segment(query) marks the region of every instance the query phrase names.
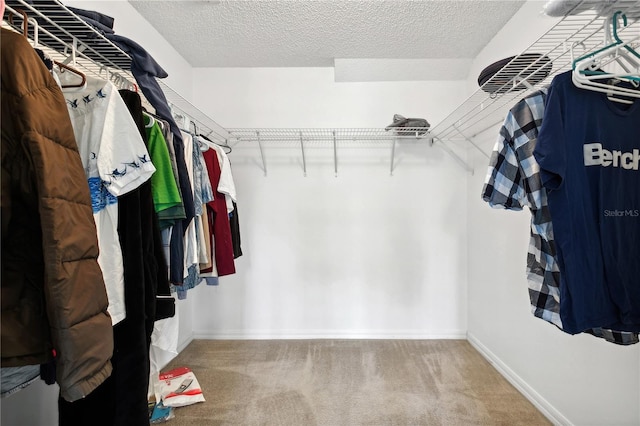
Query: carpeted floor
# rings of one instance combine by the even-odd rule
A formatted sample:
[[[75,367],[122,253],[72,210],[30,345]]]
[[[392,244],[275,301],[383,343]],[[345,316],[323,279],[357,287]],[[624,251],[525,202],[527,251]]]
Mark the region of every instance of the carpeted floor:
[[[173,426],[244,425],[330,426],[373,425],[551,425],[549,421],[493,368],[466,340],[288,340],[220,341],[199,340],[191,343],[164,371],[181,366],[191,367],[202,388],[206,402],[175,409],[175,418],[166,424]]]

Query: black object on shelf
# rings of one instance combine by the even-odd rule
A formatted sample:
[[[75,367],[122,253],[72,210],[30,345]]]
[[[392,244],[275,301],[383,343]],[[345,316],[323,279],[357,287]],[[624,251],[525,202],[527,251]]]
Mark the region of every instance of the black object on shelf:
[[[513,56],[494,62],[481,71],[477,81],[483,91],[493,94],[501,94],[509,92],[524,90],[541,82],[550,74],[553,65],[549,57],[536,53],[526,53],[517,56]]]

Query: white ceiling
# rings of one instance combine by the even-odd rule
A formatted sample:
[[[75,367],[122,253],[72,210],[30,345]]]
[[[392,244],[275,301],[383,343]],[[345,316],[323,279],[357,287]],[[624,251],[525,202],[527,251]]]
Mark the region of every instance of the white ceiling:
[[[465,78],[471,61],[523,4],[525,0],[491,1],[487,0],[461,1],[353,0],[215,1],[181,1],[128,0],[136,8],[193,67],[336,67],[336,79],[345,81],[451,79]]]

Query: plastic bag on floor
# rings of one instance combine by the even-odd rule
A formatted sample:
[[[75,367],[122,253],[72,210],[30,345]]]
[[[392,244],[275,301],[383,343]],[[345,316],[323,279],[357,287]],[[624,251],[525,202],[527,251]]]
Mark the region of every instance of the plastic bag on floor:
[[[206,401],[194,373],[187,367],[181,367],[170,371],[160,374],[161,393],[162,403],[165,407],[180,407]]]
[[[156,424],[163,423],[175,417],[175,415],[173,412],[173,407],[166,407],[161,403],[159,403],[154,405],[149,421],[150,424]]]
[[[150,373],[148,398],[157,401],[161,401],[161,388],[159,378],[161,368],[166,365],[178,355],[179,311],[179,303],[176,306],[176,314],[174,317],[156,321],[154,327],[149,354],[150,360]]]

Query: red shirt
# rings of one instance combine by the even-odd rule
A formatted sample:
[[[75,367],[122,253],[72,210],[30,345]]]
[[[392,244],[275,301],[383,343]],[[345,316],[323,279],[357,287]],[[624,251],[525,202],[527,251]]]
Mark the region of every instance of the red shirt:
[[[216,151],[210,148],[203,153],[206,165],[214,195],[214,201],[207,203],[207,217],[209,221],[209,228],[214,246],[212,251],[219,276],[229,275],[235,273],[234,255],[231,231],[225,198],[224,194],[220,193],[217,189],[219,183],[221,171]],[[212,268],[200,271],[203,272],[211,272]]]

